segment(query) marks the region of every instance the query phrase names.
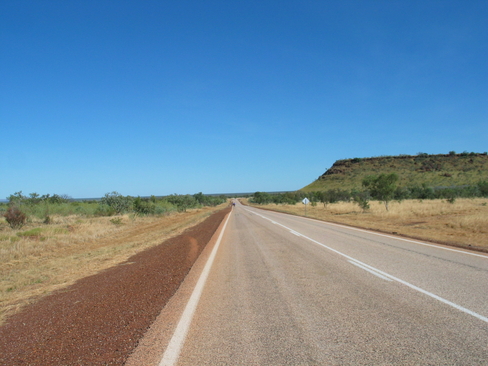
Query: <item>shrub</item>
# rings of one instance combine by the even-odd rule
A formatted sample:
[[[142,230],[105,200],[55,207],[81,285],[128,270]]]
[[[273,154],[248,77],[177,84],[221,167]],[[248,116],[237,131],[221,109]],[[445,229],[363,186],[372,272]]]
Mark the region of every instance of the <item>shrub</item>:
[[[15,229],[20,228],[26,223],[27,218],[25,214],[17,207],[15,206],[10,206],[4,216],[11,228]]]
[[[66,195],[61,195],[53,194],[53,196],[46,195],[46,201],[53,204],[59,204],[66,203],[70,202],[70,197]]]
[[[226,197],[225,196],[221,196],[217,197],[213,196],[205,195],[201,192],[198,193],[193,195],[193,197],[197,202],[199,204],[203,206],[216,206],[226,201]]]
[[[171,195],[165,198],[169,202],[178,208],[176,209],[181,212],[185,212],[187,209],[195,207],[199,204],[198,202],[193,196],[189,195]]]
[[[96,210],[94,211],[94,215],[97,216],[112,216],[116,214],[116,211],[111,207],[105,204],[100,204]]]
[[[366,211],[370,209],[369,201],[368,201],[370,197],[369,196],[367,192],[354,192],[353,199],[354,202],[364,211]]]
[[[388,211],[388,204],[394,197],[397,186],[396,184],[399,179],[398,175],[395,172],[390,174],[381,174],[378,176],[371,175],[364,178],[362,183],[365,188],[369,189],[372,198],[374,198],[384,202],[386,210]]]
[[[117,214],[123,213],[123,212],[128,210],[133,202],[129,196],[124,196],[115,191],[110,193],[106,193],[104,197],[101,199],[101,203],[108,206]]]
[[[158,206],[155,207],[154,214],[158,215],[162,215],[167,214],[172,210],[168,208],[167,207],[158,205]]]
[[[407,188],[403,187],[397,187],[394,193],[394,199],[400,202],[403,200],[410,198],[410,192]]]
[[[20,192],[16,192],[8,197],[7,198],[8,200],[10,205],[17,205],[15,206],[21,205],[26,202],[27,197],[22,194],[22,191],[18,191]]]
[[[267,204],[271,202],[272,200],[272,198],[270,194],[265,192],[261,192],[257,191],[259,192],[255,192],[252,199],[252,202],[259,204]]]
[[[118,217],[111,219],[110,222],[115,225],[118,226],[123,224],[122,218],[121,217]]]
[[[478,181],[478,186],[481,196],[486,197],[488,197],[488,181],[480,181],[479,183]]]
[[[145,200],[140,198],[142,197],[136,197],[133,203],[133,208],[135,212],[139,214],[144,215],[154,214],[156,209],[156,207],[155,203],[151,200]]]

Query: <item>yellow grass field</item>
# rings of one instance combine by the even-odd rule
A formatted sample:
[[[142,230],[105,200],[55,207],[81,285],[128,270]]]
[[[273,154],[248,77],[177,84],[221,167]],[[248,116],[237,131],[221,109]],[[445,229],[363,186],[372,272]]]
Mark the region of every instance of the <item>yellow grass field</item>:
[[[401,202],[390,202],[389,211],[386,211],[384,204],[379,202],[370,202],[370,209],[364,212],[357,204],[350,202],[343,202],[330,204],[325,207],[319,203],[315,206],[307,204],[307,216],[317,219],[406,236],[413,238],[488,252],[488,198],[477,198],[475,199],[456,199],[453,204],[443,200],[408,200]],[[305,215],[305,206],[301,203],[294,205],[281,205],[271,204],[254,206],[299,215]],[[246,199],[243,203],[249,204]]]
[[[165,216],[155,216],[139,217],[132,215],[110,217],[54,216],[52,224],[46,225],[39,221],[30,222],[21,229],[12,230],[4,220],[0,220],[0,324],[9,316],[22,307],[55,290],[68,286],[77,280],[123,262],[133,255],[149,247],[159,244],[169,238],[177,235],[187,228],[197,224],[214,212],[225,207],[227,203],[215,207],[207,207],[189,210],[183,213],[175,213]]]

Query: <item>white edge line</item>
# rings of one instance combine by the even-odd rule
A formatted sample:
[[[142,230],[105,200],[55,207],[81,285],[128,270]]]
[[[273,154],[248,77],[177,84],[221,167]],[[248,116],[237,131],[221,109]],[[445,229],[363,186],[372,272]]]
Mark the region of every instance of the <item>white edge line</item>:
[[[313,239],[301,234],[302,237],[340,255],[354,262],[372,270],[380,274],[393,280],[409,287],[412,289],[422,293],[456,309],[473,316],[480,320],[488,323],[488,318],[468,309],[454,303],[441,297],[416,286],[373,267],[343,253],[325,245]],[[288,230],[292,230],[284,225],[278,224]],[[270,220],[270,219],[262,215],[258,214],[260,216],[265,219]],[[359,230],[367,232],[369,232],[365,230]],[[390,238],[396,238],[395,236]]]
[[[357,231],[364,232],[375,235],[399,240],[408,242],[420,245],[432,247],[444,250],[456,252],[469,255],[480,257],[488,259],[488,256],[483,254],[474,253],[462,250],[454,249],[445,247],[440,244],[430,244],[420,241],[403,238],[398,236],[394,236],[380,233],[373,231],[362,229],[352,227],[344,225],[317,220],[313,219],[309,219],[316,221],[335,226],[347,228]]]
[[[439,244],[431,244],[415,240],[403,238],[399,236],[394,236],[380,233],[370,230],[363,229],[345,225],[320,220],[301,216],[297,216],[293,215],[293,216],[304,219],[321,223],[328,225],[335,226],[348,229],[367,233],[375,235],[399,240],[426,246],[432,247],[444,250],[456,252],[488,259],[488,255],[469,252],[469,249],[463,250],[448,248]],[[259,214],[255,213],[260,216],[269,220],[271,220]],[[278,212],[276,213],[287,214],[283,212]]]
[[[159,364],[159,366],[173,366],[177,361],[184,343],[194,314],[207,279],[226,227],[231,214],[229,213],[215,245],[206,263],[183,313],[182,314],[174,333],[171,339]]]

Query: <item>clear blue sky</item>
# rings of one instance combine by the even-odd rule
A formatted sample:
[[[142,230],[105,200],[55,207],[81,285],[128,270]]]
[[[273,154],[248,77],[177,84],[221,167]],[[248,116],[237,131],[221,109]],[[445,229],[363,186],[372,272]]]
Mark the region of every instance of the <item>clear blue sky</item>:
[[[0,109],[1,141],[0,166],[0,199],[18,191],[69,195],[75,198],[98,197],[115,190],[124,195],[153,195],[297,190],[313,181],[338,159],[403,154],[488,151],[488,1],[410,0],[302,1],[211,1],[5,0],[0,2]]]

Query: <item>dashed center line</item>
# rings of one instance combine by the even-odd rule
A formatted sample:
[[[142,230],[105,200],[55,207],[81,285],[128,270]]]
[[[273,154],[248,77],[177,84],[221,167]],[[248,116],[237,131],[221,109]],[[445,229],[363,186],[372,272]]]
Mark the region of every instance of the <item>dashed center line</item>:
[[[358,267],[363,269],[376,276],[380,278],[388,281],[392,281],[391,279],[375,271],[370,269],[355,261],[351,260],[348,261],[348,262]]]

